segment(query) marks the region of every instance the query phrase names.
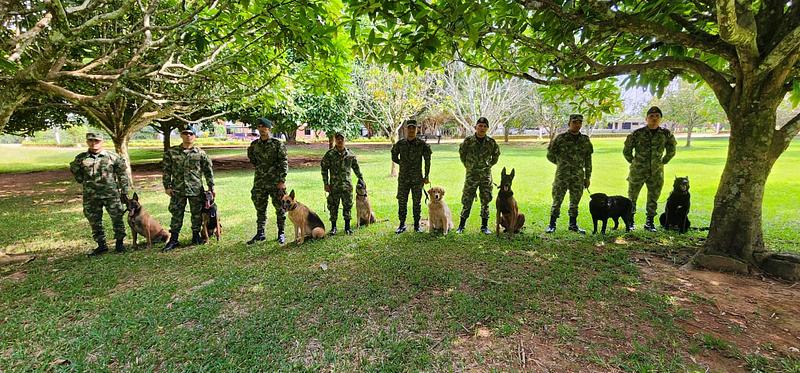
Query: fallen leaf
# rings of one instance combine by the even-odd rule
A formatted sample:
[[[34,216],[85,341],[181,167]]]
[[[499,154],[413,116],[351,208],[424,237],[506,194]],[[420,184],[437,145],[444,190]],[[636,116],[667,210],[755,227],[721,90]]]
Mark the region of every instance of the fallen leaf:
[[[476,336],[479,338],[486,338],[491,337],[492,333],[491,330],[485,327],[479,327],[476,331]]]
[[[59,366],[70,365],[71,363],[69,360],[65,359],[57,358],[50,363],[50,366]]]

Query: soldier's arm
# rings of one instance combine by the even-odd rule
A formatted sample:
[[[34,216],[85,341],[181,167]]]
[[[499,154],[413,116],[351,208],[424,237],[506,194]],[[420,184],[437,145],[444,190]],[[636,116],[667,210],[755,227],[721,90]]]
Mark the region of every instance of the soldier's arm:
[[[323,157],[322,161],[321,162],[321,172],[323,183],[323,185],[328,185],[329,183],[329,176],[328,153],[326,153]]]
[[[633,151],[634,143],[635,131],[627,136],[624,144],[623,153],[624,157],[629,164],[633,161],[634,157]]]
[[[83,173],[81,169],[81,163],[82,159],[80,159],[80,155],[79,155],[71,162],[70,163],[70,171],[78,183],[81,184],[83,183],[84,177]]]
[[[202,170],[208,186],[209,190],[213,190],[215,184],[214,182],[213,165],[210,157],[205,153],[203,155]]]
[[[552,141],[551,141],[548,147],[547,156],[548,161],[549,161],[554,164],[557,164],[557,157],[555,148],[556,149],[557,149],[556,142],[557,144],[559,138],[557,137]]]
[[[466,139],[460,144],[459,149],[459,153],[460,159],[463,165],[466,167],[466,153],[465,144],[467,140]]]
[[[587,145],[588,147],[584,156],[584,166],[585,180],[590,180],[592,172],[592,161],[593,147],[590,141],[587,140]]]
[[[666,153],[662,160],[662,164],[666,164],[675,156],[676,152],[676,140],[674,136],[671,132],[667,131],[666,141],[665,146]]]
[[[249,146],[247,150],[247,155],[249,160],[251,164],[256,165],[255,146],[254,147],[255,142],[252,142]]]
[[[425,164],[425,168],[424,179],[429,179],[430,170],[431,166],[431,156],[432,152],[430,146],[426,143],[425,142],[423,153],[423,157]]]
[[[492,157],[490,163],[493,166],[498,163],[499,159],[500,153],[499,145],[495,142],[494,143],[494,147]]]
[[[288,174],[288,157],[287,150],[285,144],[281,141],[280,146],[278,153],[277,161],[279,165],[279,183],[284,183]]]
[[[127,197],[130,193],[130,180],[127,173],[127,167],[125,158],[119,156],[114,163],[114,172],[117,179],[118,185],[120,189],[121,194]]]
[[[165,189],[172,189],[172,175],[171,177],[172,169],[172,160],[170,154],[170,149],[164,152],[162,163],[162,182]]]
[[[363,180],[363,175],[361,171],[356,157],[354,156],[353,155],[352,165],[352,169],[355,175],[357,176],[358,180]]]
[[[400,150],[398,146],[399,141],[392,146],[391,153],[392,161],[395,163],[399,164],[400,162],[399,153],[400,155]]]

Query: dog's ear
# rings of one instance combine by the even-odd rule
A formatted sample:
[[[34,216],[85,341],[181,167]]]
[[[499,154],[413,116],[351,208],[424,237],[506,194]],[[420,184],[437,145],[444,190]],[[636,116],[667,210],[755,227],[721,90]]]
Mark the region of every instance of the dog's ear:
[[[506,169],[504,166],[501,172],[501,176],[503,176],[503,178],[506,174]]]
[[[295,191],[292,189],[289,195],[289,196],[293,201],[295,198]]]
[[[509,175],[513,180],[515,173],[515,169],[513,168],[512,167],[511,173]]]
[[[445,194],[445,189],[442,187],[440,187],[440,191],[442,196],[446,195]]]
[[[138,201],[139,200],[138,195],[138,193],[134,192],[132,199],[135,201]]]

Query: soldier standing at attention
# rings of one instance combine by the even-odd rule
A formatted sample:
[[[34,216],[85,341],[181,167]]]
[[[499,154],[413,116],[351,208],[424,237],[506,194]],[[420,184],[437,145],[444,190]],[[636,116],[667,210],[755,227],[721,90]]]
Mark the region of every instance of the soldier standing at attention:
[[[87,151],[79,154],[70,164],[70,170],[77,182],[82,185],[83,197],[83,211],[91,227],[93,238],[98,246],[87,255],[96,256],[108,251],[102,220],[103,212],[103,207],[105,207],[112,220],[115,240],[115,251],[124,252],[124,240],[126,233],[123,217],[125,209],[122,204],[121,198],[126,198],[129,193],[130,183],[127,173],[125,159],[114,153],[103,149],[103,142],[101,134],[91,133],[86,134]]]
[[[571,114],[569,118],[568,131],[555,137],[548,147],[547,159],[558,166],[552,188],[553,203],[551,207],[550,223],[545,232],[552,233],[556,230],[556,222],[560,214],[561,205],[567,191],[569,191],[570,198],[568,213],[570,221],[568,229],[585,235],[585,230],[579,228],[577,224],[578,208],[584,189],[589,187],[592,169],[592,158],[593,148],[588,136],[580,133],[583,119],[582,114]]]
[[[266,209],[271,197],[273,207],[276,212],[277,232],[279,244],[283,245],[285,241],[284,229],[286,216],[281,206],[281,199],[285,193],[285,181],[288,171],[288,162],[287,151],[284,143],[271,135],[272,122],[265,118],[259,118],[257,127],[260,137],[252,142],[248,149],[248,158],[255,167],[255,173],[253,185],[251,192],[251,198],[257,213],[257,231],[255,235],[247,244],[252,244],[256,242],[265,240]]]
[[[462,233],[470,213],[471,208],[476,196],[476,190],[480,190],[480,195],[481,208],[480,212],[481,222],[481,233],[492,234],[488,227],[489,211],[489,204],[492,199],[492,179],[491,168],[499,161],[500,151],[495,140],[487,135],[488,127],[488,121],[484,116],[477,120],[475,128],[475,134],[466,138],[459,147],[460,159],[466,170],[466,174],[464,186],[462,193],[462,209],[457,233]]]
[[[363,176],[360,170],[356,157],[349,149],[345,147],[345,141],[343,133],[336,133],[334,137],[335,139],[335,146],[327,151],[321,162],[321,173],[325,191],[329,193],[327,200],[327,206],[330,213],[330,218],[331,226],[330,234],[335,235],[337,231],[336,224],[339,204],[340,200],[342,204],[342,215],[344,222],[344,232],[349,235],[353,233],[350,226],[351,214],[353,203],[353,189],[351,181],[351,169],[358,179],[363,182]]]
[[[646,222],[643,229],[654,233],[656,229],[653,221],[657,211],[657,202],[663,186],[664,178],[664,172],[663,168],[676,154],[676,140],[668,129],[659,127],[662,117],[662,110],[654,105],[647,111],[646,126],[636,130],[627,136],[624,146],[623,155],[630,164],[628,179],[629,185],[628,194],[633,204],[633,212],[636,213],[636,205],[638,196],[643,184],[647,184]]]
[[[200,233],[202,223],[201,213],[205,200],[202,180],[204,176],[209,190],[214,194],[214,178],[211,160],[203,150],[193,145],[196,138],[196,132],[191,128],[186,128],[180,132],[182,141],[180,145],[169,148],[165,153],[163,159],[163,184],[166,194],[170,197],[169,210],[172,215],[170,227],[171,237],[162,250],[164,253],[175,249],[178,245],[179,234],[182,227],[185,209],[188,201],[191,214],[192,244],[206,244]]]
[[[429,183],[431,152],[430,146],[416,136],[417,125],[415,120],[409,119],[405,123],[406,138],[398,141],[391,149],[392,161],[399,165],[398,189],[397,193],[399,225],[395,234],[406,232],[406,222],[408,195],[411,191],[413,206],[414,228],[415,232],[422,232],[419,223],[421,215],[421,198],[423,185]],[[424,159],[425,165],[424,176],[422,170],[422,163]]]

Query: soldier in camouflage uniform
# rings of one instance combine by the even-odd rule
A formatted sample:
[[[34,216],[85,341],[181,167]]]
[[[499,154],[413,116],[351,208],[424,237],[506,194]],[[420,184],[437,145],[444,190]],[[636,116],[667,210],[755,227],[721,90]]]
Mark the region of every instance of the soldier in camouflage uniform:
[[[423,140],[416,137],[417,125],[415,120],[411,119],[405,122],[406,138],[398,141],[391,149],[392,161],[399,164],[398,189],[397,193],[399,225],[395,233],[399,234],[406,231],[405,221],[407,213],[408,193],[412,195],[414,226],[415,232],[422,232],[419,223],[421,215],[421,198],[423,185],[429,183],[431,152],[430,146]],[[424,159],[425,165],[424,176],[422,170],[422,163]]]
[[[636,130],[626,137],[623,153],[624,157],[630,164],[629,174],[627,179],[629,183],[628,195],[633,203],[634,214],[636,210],[636,204],[638,196],[643,184],[647,184],[646,222],[643,229],[653,232],[657,231],[653,221],[657,211],[657,201],[660,195],[664,180],[664,173],[663,166],[673,158],[676,152],[676,140],[668,129],[659,127],[662,116],[660,108],[654,106],[648,110],[646,120],[647,126]]]
[[[204,244],[205,242],[200,233],[202,224],[201,213],[205,200],[202,179],[204,177],[210,192],[214,193],[214,178],[211,160],[203,150],[193,145],[196,138],[196,133],[191,127],[181,131],[182,144],[168,149],[165,153],[163,159],[163,184],[166,194],[170,196],[169,210],[172,215],[170,227],[171,237],[162,250],[166,252],[175,249],[178,245],[179,234],[182,227],[185,209],[188,201],[191,214],[192,244]]]
[[[248,158],[255,168],[254,182],[251,191],[251,198],[257,213],[257,231],[255,235],[247,244],[252,244],[266,239],[265,234],[266,212],[270,199],[275,210],[276,216],[278,241],[281,245],[285,243],[285,236],[284,231],[286,215],[281,206],[281,199],[285,193],[285,181],[288,171],[288,159],[285,144],[271,135],[272,122],[265,118],[260,118],[257,127],[260,138],[252,142],[248,148]]]
[[[484,116],[477,120],[474,135],[465,138],[459,148],[460,159],[466,170],[466,174],[462,196],[462,209],[457,233],[462,233],[470,213],[471,208],[476,196],[476,190],[480,190],[480,195],[481,208],[480,212],[481,222],[481,233],[492,234],[488,227],[489,211],[489,204],[492,199],[492,191],[493,187],[491,169],[499,160],[500,150],[495,140],[487,135],[488,127],[488,121]]]
[[[556,222],[560,214],[561,205],[567,191],[570,193],[568,214],[570,218],[568,230],[585,234],[585,230],[579,228],[577,224],[578,208],[584,189],[589,187],[592,169],[592,158],[593,148],[588,136],[579,133],[582,126],[583,116],[579,114],[572,114],[569,118],[569,130],[555,137],[548,147],[547,159],[558,166],[552,188],[553,203],[551,207],[550,223],[545,233],[553,233],[556,229]]]
[[[363,176],[360,170],[356,157],[349,149],[345,147],[345,140],[343,134],[335,133],[335,146],[327,151],[321,162],[321,172],[325,191],[329,193],[327,200],[327,206],[330,213],[330,219],[331,225],[330,234],[333,235],[337,232],[336,224],[339,204],[340,200],[342,204],[342,215],[344,222],[344,229],[346,234],[353,234],[350,224],[353,201],[353,189],[351,181],[351,169],[355,174],[359,181],[363,182]]]
[[[90,256],[98,255],[108,251],[102,220],[104,206],[112,219],[115,241],[115,251],[120,252],[124,251],[124,240],[126,233],[123,217],[125,209],[122,204],[121,198],[126,198],[129,193],[130,186],[125,159],[115,153],[102,149],[102,135],[88,132],[85,139],[89,150],[79,154],[70,164],[70,170],[77,182],[82,185],[83,195],[83,211],[91,227],[93,238],[97,243],[97,248],[90,252]]]

